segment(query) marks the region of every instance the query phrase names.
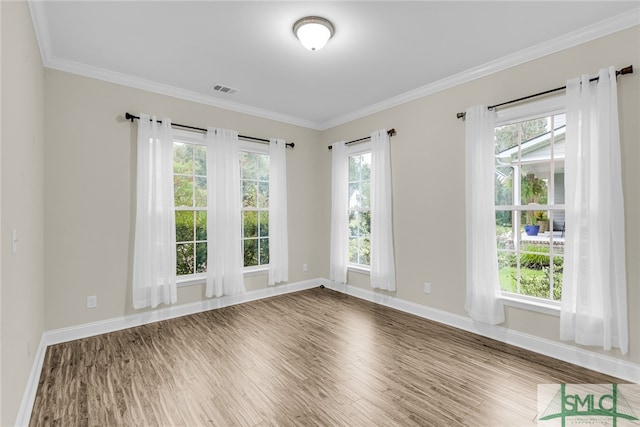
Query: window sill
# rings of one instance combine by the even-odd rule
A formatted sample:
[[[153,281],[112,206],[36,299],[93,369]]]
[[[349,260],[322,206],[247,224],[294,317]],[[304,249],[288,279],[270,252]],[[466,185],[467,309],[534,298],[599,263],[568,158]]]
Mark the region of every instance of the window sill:
[[[193,276],[188,276],[176,279],[176,284],[178,288],[183,287],[205,284],[206,282],[206,276],[202,275],[191,275]]]
[[[560,301],[546,301],[538,298],[534,298],[505,292],[503,292],[500,297],[504,304],[508,306],[524,309],[554,316],[560,316]]]
[[[254,276],[262,274],[267,274],[269,270],[269,265],[260,265],[262,266],[252,267],[246,267],[243,269],[243,273],[245,277],[252,276]]]
[[[348,271],[369,275],[370,273],[370,268],[367,266],[353,264],[349,264],[348,267]]]
[[[178,288],[183,287],[206,284],[206,275],[203,274],[199,275],[194,275],[176,279],[176,284]],[[244,277],[255,276],[268,273],[269,267],[267,266],[260,266],[258,267],[249,267],[243,269],[243,273]]]

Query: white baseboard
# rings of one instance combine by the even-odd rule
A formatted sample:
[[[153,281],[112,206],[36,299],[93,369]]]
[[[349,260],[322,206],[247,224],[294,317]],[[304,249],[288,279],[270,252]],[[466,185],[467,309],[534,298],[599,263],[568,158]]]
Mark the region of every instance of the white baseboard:
[[[18,412],[15,424],[15,426],[28,426],[36,396],[37,389],[42,369],[47,347],[44,343],[44,333],[40,341],[28,379]]]
[[[312,279],[283,285],[279,285],[248,292],[235,296],[226,296],[204,300],[194,303],[171,306],[161,309],[83,324],[44,332],[41,339],[30,375],[23,396],[15,424],[17,426],[28,426],[36,396],[39,379],[48,346],[78,339],[85,338],[169,319],[262,299],[317,287],[325,283],[325,279]]]
[[[275,286],[247,292],[243,294],[234,296],[224,296],[217,298],[213,298],[192,303],[169,306],[165,308],[133,314],[75,326],[48,331],[43,334],[45,346],[51,345],[139,326],[160,321],[202,312],[289,293],[309,289],[324,284],[323,278],[318,280],[310,280]]]
[[[225,296],[188,304],[178,305],[156,310],[44,332],[39,346],[23,397],[16,421],[15,426],[28,426],[47,347],[55,344],[102,334],[173,318],[308,289],[322,285],[330,289],[411,314],[506,343],[622,379],[640,384],[640,365],[554,341],[515,331],[499,326],[484,325],[474,322],[468,317],[455,314],[358,287],[333,282],[325,278],[319,278],[252,291],[236,296]]]
[[[370,290],[344,284],[340,284],[324,279],[322,283],[325,287],[362,299],[399,310],[411,314],[506,343],[583,367],[635,383],[640,383],[640,365],[622,360],[606,355],[589,351],[578,347],[516,331],[504,327],[487,325],[475,322],[468,317],[455,314],[404,300]]]

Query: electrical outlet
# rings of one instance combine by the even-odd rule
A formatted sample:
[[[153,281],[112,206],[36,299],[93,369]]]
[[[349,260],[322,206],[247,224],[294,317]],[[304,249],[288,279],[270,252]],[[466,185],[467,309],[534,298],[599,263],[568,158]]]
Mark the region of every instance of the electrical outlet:
[[[97,306],[97,296],[93,295],[94,296],[87,296],[87,308],[91,309],[92,308],[96,308]]]
[[[430,294],[431,292],[431,284],[427,282],[425,282],[424,285],[424,293],[426,294]]]
[[[308,264],[306,263],[304,263],[302,268],[303,272],[308,272]]]

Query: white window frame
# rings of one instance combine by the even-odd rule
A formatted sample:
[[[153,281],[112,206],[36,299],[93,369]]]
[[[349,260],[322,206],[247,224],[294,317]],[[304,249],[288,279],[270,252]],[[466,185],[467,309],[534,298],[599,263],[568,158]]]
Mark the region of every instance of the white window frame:
[[[566,109],[565,96],[558,96],[538,101],[531,102],[518,106],[498,110],[495,127],[498,127],[538,118],[551,116],[565,113]],[[559,316],[561,303],[560,301],[546,300],[525,295],[501,291],[501,298],[505,305],[521,308],[541,313]],[[557,204],[552,207],[564,209],[564,204]],[[540,205],[539,210],[547,210],[548,205]],[[514,210],[518,210],[517,205],[514,205]]]
[[[176,141],[206,146],[206,134],[198,132],[189,131],[174,129],[172,141]],[[206,283],[206,273],[196,273],[194,274],[176,276],[176,281],[177,287],[184,287],[196,285],[201,285]],[[263,154],[269,154],[269,145],[242,140],[238,141],[239,151],[248,151]],[[269,264],[249,267],[243,267],[243,272],[244,276],[250,276],[264,274],[268,273]],[[207,243],[210,237],[207,236]],[[242,235],[237,236],[241,239]],[[241,215],[241,211],[238,213]]]
[[[206,147],[206,135],[202,133],[175,129],[174,128],[172,136],[172,142],[182,142],[195,145],[201,145]],[[176,276],[176,283],[178,287],[202,283],[206,282],[206,273],[195,273],[193,274]],[[209,240],[208,229],[207,231],[207,244]],[[181,209],[174,207],[174,212]],[[207,199],[207,207],[207,211],[209,202]],[[207,175],[209,172],[207,169]],[[174,246],[174,252],[176,249]],[[173,177],[173,170],[172,175]]]
[[[362,143],[357,143],[346,147],[345,153],[347,157],[347,164],[348,166],[350,157],[364,154],[371,153],[371,142],[364,142]],[[350,262],[347,258],[347,270],[365,274],[370,274],[370,265],[359,264]],[[349,184],[348,173],[347,175],[347,181],[345,184],[348,189]],[[348,214],[349,208],[347,205],[347,222],[348,220]],[[349,238],[349,234],[346,235],[347,239]],[[369,212],[372,210],[369,206]],[[347,252],[347,257],[350,255]]]
[[[260,143],[243,140],[239,140],[238,143],[239,151],[251,152],[260,154],[264,154],[269,155],[269,145],[267,144]],[[267,273],[269,269],[269,264],[262,264],[257,266],[253,266],[243,267],[243,272],[245,276],[250,276],[262,274]],[[243,239],[242,233],[238,238]],[[240,215],[242,215],[242,206],[241,208]],[[269,235],[269,240],[271,237]]]

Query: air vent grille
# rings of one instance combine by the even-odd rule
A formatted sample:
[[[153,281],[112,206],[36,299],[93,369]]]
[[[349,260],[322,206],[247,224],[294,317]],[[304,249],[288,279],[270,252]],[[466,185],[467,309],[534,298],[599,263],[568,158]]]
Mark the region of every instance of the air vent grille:
[[[212,88],[214,91],[223,93],[228,94],[233,94],[237,92],[237,89],[232,88],[224,85],[219,84],[215,84]]]

